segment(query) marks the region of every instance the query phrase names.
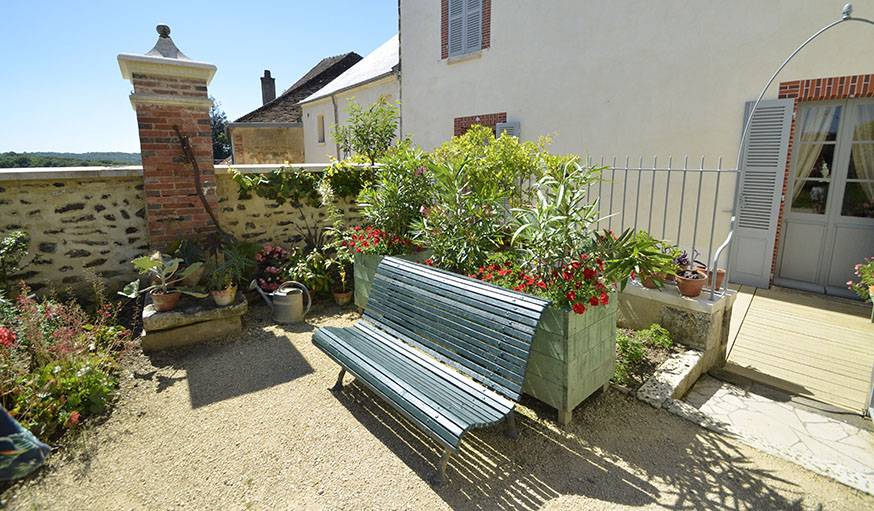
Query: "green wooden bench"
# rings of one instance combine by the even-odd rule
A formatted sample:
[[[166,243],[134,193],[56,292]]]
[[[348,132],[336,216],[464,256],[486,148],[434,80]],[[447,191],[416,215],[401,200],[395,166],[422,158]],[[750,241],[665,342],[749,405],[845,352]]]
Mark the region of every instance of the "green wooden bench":
[[[468,430],[505,421],[507,435],[516,435],[513,409],[521,394],[532,340],[542,313],[550,302],[426,266],[387,256],[379,265],[363,318],[350,328],[327,327],[318,329],[313,336],[313,343],[342,367],[334,391],[342,390],[344,374],[348,371],[441,445],[444,450],[435,479],[437,485],[443,482],[449,456],[458,451],[462,437]]]

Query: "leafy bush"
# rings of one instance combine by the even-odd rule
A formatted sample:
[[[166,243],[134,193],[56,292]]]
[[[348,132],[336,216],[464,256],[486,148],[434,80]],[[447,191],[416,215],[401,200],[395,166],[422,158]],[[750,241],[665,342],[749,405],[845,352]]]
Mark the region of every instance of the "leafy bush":
[[[665,328],[658,324],[653,324],[648,327],[637,332],[637,337],[645,344],[656,348],[669,349],[674,345],[670,332]]]
[[[262,248],[255,256],[256,265],[255,280],[258,286],[264,291],[268,293],[275,291],[283,282],[283,270],[288,266],[290,261],[296,261],[298,257],[296,253],[277,245],[269,244],[265,244]]]
[[[391,146],[397,132],[399,115],[399,109],[396,105],[390,104],[387,98],[383,96],[367,108],[363,108],[357,103],[350,99],[347,105],[348,119],[346,125],[334,125],[333,135],[339,146],[348,154],[354,153],[366,157],[370,164],[374,164]]]
[[[423,209],[421,218],[415,221],[413,229],[415,239],[433,251],[432,260],[436,266],[461,273],[469,273],[484,264],[491,253],[500,248],[505,234],[506,216],[503,200],[504,192],[495,184],[477,183],[470,173],[473,168],[464,163],[456,165],[452,163],[430,165],[433,178],[432,197],[429,205]]]
[[[51,299],[40,302],[29,296],[29,289],[23,288],[15,303],[0,301],[0,404],[21,423],[39,436],[50,437],[75,426],[81,419],[105,410],[118,384],[118,359],[130,345],[131,333],[114,322],[119,308],[98,297],[97,303],[101,304],[95,314],[89,314],[75,302],[64,303]]]
[[[629,229],[617,235],[612,235],[609,231],[600,233],[595,238],[595,251],[604,255],[610,270],[611,278],[621,282],[624,287],[628,277],[638,276],[642,279],[651,279],[659,288],[663,284],[663,280],[666,275],[676,273],[678,268],[675,259],[679,254],[679,249],[665,241],[656,239],[645,231],[634,231]]]
[[[454,137],[434,150],[432,156],[434,163],[439,165],[466,166],[470,187],[476,190],[486,187],[495,187],[508,202],[515,205],[527,196],[526,185],[532,179],[536,180],[545,175],[555,172],[569,157],[549,154],[548,148],[551,141],[544,136],[538,142],[522,141],[505,133],[497,138],[490,127],[475,125],[462,135]]]
[[[28,252],[30,240],[29,236],[24,231],[12,231],[0,237],[0,291],[10,292],[13,285],[14,274],[21,270],[21,262]]]
[[[431,203],[431,179],[427,155],[405,143],[391,151],[380,160],[381,166],[376,172],[373,181],[364,187],[358,197],[358,204],[366,224],[393,236],[408,238],[411,224],[420,219],[424,207]]]

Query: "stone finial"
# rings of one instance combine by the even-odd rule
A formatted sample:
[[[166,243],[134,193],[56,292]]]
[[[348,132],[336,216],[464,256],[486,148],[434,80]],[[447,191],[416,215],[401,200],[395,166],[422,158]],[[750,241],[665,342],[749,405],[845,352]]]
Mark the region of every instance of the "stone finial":
[[[178,49],[170,36],[170,27],[165,24],[160,24],[156,26],[156,30],[159,35],[158,40],[155,45],[146,55],[159,57],[170,58],[180,60],[190,60],[187,56]]]

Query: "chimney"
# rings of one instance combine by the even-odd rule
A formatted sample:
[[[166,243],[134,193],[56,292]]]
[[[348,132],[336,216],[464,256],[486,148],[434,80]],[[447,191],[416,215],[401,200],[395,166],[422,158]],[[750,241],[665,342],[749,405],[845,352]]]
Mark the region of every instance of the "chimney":
[[[264,75],[261,79],[262,100],[262,104],[265,104],[275,99],[276,95],[275,83],[275,79],[271,75],[270,70],[264,70]]]

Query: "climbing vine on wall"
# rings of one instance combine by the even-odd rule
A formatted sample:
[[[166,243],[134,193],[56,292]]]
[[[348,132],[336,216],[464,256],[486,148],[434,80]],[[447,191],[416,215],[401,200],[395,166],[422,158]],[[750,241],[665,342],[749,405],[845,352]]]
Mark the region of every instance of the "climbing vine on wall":
[[[351,161],[340,161],[333,164],[322,173],[283,167],[267,173],[253,174],[245,174],[234,169],[230,171],[233,179],[239,187],[238,195],[240,199],[249,199],[253,194],[281,205],[287,202],[296,207],[303,206],[317,207],[321,204],[318,187],[321,180],[326,180],[336,198],[345,199],[356,197],[362,188],[373,179],[373,169],[367,166],[363,166]]]

